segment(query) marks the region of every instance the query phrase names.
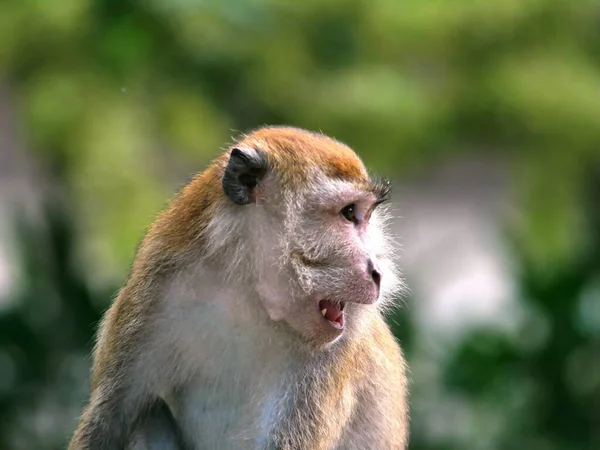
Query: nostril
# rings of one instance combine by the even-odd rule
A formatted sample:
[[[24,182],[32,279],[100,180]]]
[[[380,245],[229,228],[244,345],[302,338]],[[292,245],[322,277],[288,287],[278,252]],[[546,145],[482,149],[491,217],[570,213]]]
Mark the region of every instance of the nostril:
[[[376,287],[380,287],[381,279],[381,275],[378,271],[374,269],[371,273],[374,283],[378,286]]]
[[[369,271],[374,282],[377,286],[379,289],[381,282],[381,275],[377,268],[374,264],[372,260],[369,260],[368,265],[368,273]]]

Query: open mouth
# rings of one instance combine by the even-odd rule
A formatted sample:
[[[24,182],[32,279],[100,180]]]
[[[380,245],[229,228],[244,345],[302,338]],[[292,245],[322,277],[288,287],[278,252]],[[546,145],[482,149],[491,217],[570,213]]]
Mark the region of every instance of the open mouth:
[[[345,305],[342,303],[336,302],[329,300],[321,300],[319,303],[319,309],[323,318],[329,322],[332,326],[338,329],[343,329],[344,325],[344,314],[343,310]]]

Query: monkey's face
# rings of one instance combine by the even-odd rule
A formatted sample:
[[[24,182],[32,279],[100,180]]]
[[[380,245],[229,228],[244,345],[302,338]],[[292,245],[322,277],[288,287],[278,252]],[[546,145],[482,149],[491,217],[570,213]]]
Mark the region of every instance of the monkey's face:
[[[297,196],[284,216],[283,232],[281,236],[283,252],[279,274],[288,280],[289,299],[285,304],[283,318],[288,324],[310,341],[321,344],[333,342],[344,333],[360,326],[367,310],[382,307],[393,293],[397,283],[382,222],[383,214],[381,203],[384,199],[376,194],[384,188],[371,182],[357,183],[321,178],[310,184],[315,187]]]
[[[230,221],[222,218],[216,222],[226,231],[216,235],[212,242],[231,242],[231,236],[244,236],[244,240],[235,247],[234,261],[249,264],[257,282],[256,291],[271,320],[287,323],[307,340],[318,345],[330,343],[368,322],[369,310],[376,310],[391,300],[398,284],[391,261],[392,246],[387,242],[383,227],[381,204],[389,195],[389,185],[371,180],[362,162],[350,148],[322,135],[290,129],[263,129],[247,138],[225,156],[222,185],[232,217]],[[236,223],[241,224],[238,232],[229,232]],[[256,244],[248,244],[250,235]]]

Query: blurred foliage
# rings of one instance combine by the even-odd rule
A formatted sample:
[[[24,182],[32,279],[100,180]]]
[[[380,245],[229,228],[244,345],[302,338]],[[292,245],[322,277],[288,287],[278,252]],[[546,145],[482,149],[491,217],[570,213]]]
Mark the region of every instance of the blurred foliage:
[[[581,170],[597,157],[600,134],[600,4],[595,0],[374,0],[289,1],[285,0],[144,0],[10,0],[0,3],[0,62],[20,96],[20,109],[32,146],[51,163],[66,158],[65,177],[78,205],[80,226],[94,237],[87,251],[110,261],[117,274],[128,266],[132,244],[172,187],[165,152],[175,152],[188,167],[198,167],[238,132],[266,123],[288,123],[328,132],[355,146],[369,164],[382,171],[406,172],[464,152],[499,152],[510,157],[524,215],[518,225],[527,252],[539,268],[570,258],[572,250],[585,245],[585,233],[579,232]]]
[[[450,395],[459,399],[453,412],[466,426],[466,432],[445,433],[441,440],[431,432],[432,418],[422,417],[418,403],[421,389],[433,389],[432,385],[416,379],[413,394],[413,421],[411,449],[446,450],[462,448],[475,449],[581,450],[598,448],[600,443],[600,205],[597,200],[600,189],[600,170],[599,166],[586,171],[584,200],[587,222],[593,231],[588,246],[574,257],[571,264],[565,265],[548,276],[542,276],[523,258],[518,282],[522,303],[533,313],[510,335],[488,328],[476,328],[467,335],[448,356],[438,382]],[[414,333],[405,311],[398,311],[391,321],[394,332],[401,340],[410,360],[416,350],[412,338]],[[468,402],[470,412],[461,411],[461,402]],[[412,371],[418,376],[424,373]]]
[[[73,431],[74,423],[63,416],[74,414],[68,409],[81,402],[85,381],[88,371],[88,360],[81,356],[89,354],[99,316],[99,305],[111,296],[113,291],[94,292],[87,284],[75,261],[74,236],[68,214],[56,204],[47,206],[45,213],[46,226],[35,226],[25,223],[20,227],[19,240],[23,245],[23,261],[27,275],[25,287],[13,307],[0,313],[0,445],[1,449],[11,449],[14,444],[21,448],[64,448],[64,438]],[[73,359],[80,359],[78,373]]]
[[[129,266],[135,245],[148,223],[181,180],[203,166],[223,145],[241,132],[265,123],[286,123],[324,131],[354,146],[372,168],[397,178],[462,155],[481,153],[508,161],[520,212],[508,226],[520,255],[522,302],[535,310],[545,330],[539,344],[526,346],[528,328],[518,343],[484,329],[467,338],[449,358],[443,386],[476,406],[483,416],[493,409],[499,422],[496,429],[474,427],[482,440],[434,442],[431,421],[416,407],[412,449],[489,448],[576,449],[599,448],[598,331],[582,330],[586,318],[599,313],[598,229],[590,225],[600,187],[587,187],[587,169],[600,159],[600,2],[596,0],[342,0],[293,2],[286,0],[6,0],[0,3],[0,68],[17,99],[19,117],[30,147],[63,188],[70,210],[49,209],[48,231],[24,229],[26,288],[16,307],[0,314],[0,448],[6,448],[14,435],[31,436],[21,448],[56,448],[37,422],[20,431],[29,404],[40,402],[55,405],[77,395],[65,387],[64,380],[76,380],[65,361],[89,352],[94,325]],[[392,319],[410,354],[417,351],[411,318],[404,313]],[[417,382],[415,397],[432,388],[424,382]],[[60,329],[52,326],[60,316]]]

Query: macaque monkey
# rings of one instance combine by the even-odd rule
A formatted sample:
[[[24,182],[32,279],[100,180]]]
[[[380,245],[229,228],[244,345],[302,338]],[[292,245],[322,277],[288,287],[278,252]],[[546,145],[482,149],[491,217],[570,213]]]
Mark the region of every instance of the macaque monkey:
[[[354,150],[328,136],[290,127],[264,127],[244,136],[183,188],[148,231],[139,248],[129,278],[102,321],[94,353],[90,398],[69,447],[73,450],[162,449],[394,450],[406,448],[408,436],[407,385],[404,356],[382,316],[402,287],[392,261],[394,249],[385,232],[383,203],[389,196],[389,184],[372,179]]]

